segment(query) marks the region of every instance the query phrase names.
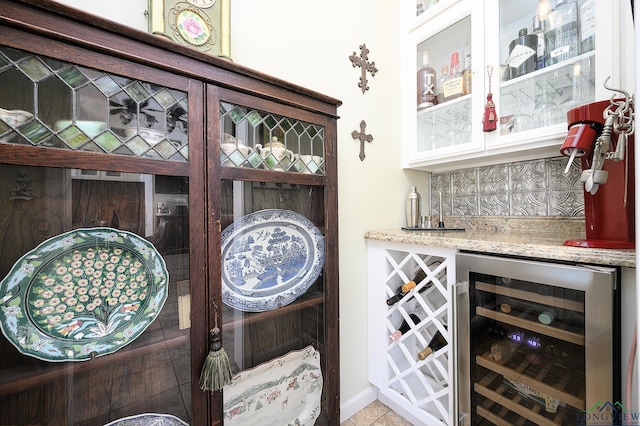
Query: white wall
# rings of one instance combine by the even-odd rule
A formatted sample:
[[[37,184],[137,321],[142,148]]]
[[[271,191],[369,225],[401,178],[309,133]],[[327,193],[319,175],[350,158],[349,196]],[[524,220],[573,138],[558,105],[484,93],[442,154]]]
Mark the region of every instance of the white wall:
[[[232,0],[232,58],[237,62],[340,99],[344,104],[337,110],[341,118],[338,122],[340,268],[341,400],[346,402],[367,388],[367,293],[366,242],[363,236],[367,230],[400,227],[404,220],[404,201],[410,185],[400,167],[400,20],[398,3],[366,0],[328,0],[321,2],[312,0]],[[354,51],[359,55],[359,46],[364,43],[370,51],[369,58],[379,70],[373,78],[367,73],[370,88],[364,95],[358,85],[360,68],[353,68],[349,57]],[[366,132],[374,137],[373,143],[365,143],[365,161],[359,159],[360,143],[351,136],[352,130],[358,130],[361,119],[367,123]]]
[[[404,224],[404,200],[411,184],[417,184],[424,197],[426,193],[426,175],[419,172],[403,172],[400,167],[400,4],[394,1],[368,0],[269,0],[231,0],[231,56],[235,62],[340,99],[343,103],[338,112],[341,117],[338,124],[340,268],[341,402],[349,401],[368,389],[367,370],[367,280],[365,231],[374,229],[397,228]],[[144,13],[147,7],[147,0],[113,0],[109,2],[87,2],[83,0],[58,0],[58,1],[145,31],[147,23]],[[364,43],[370,51],[369,58],[379,70],[375,77],[368,76],[370,89],[364,94],[357,85],[361,70],[353,67],[348,57]],[[373,143],[366,143],[364,162],[359,159],[359,142],[351,138],[351,131],[358,130],[361,119],[367,122],[366,132],[374,137]]]

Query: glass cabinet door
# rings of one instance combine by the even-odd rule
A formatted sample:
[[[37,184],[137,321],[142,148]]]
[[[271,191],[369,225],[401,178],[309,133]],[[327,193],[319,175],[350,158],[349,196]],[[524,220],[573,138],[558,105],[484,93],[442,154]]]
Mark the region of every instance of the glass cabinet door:
[[[235,166],[277,171],[287,171],[297,173],[324,175],[325,165],[324,154],[325,148],[324,143],[325,135],[323,127],[302,121],[288,118],[283,116],[225,102],[220,102],[220,108],[221,112],[220,123],[222,137],[220,143],[221,166]]]
[[[525,2],[503,1],[499,1],[499,36],[500,128],[500,135],[505,136],[561,124],[561,130],[566,130],[566,112],[574,107],[595,101],[596,72],[595,43],[595,0],[564,0],[560,1],[532,0]]]
[[[222,101],[220,105],[221,163],[223,168],[244,168],[241,179],[226,179],[222,180],[220,204],[222,229],[221,314],[224,347],[230,358],[233,372],[241,374],[223,392],[224,424],[239,425],[255,422],[255,415],[263,416],[265,424],[290,424],[292,418],[303,424],[327,424],[329,420],[327,386],[327,350],[326,334],[327,284],[325,280],[325,257],[326,197],[324,185],[304,182],[324,182],[325,168],[325,126],[228,102]]]
[[[483,145],[479,116],[481,110],[480,101],[483,92],[482,75],[483,36],[480,28],[483,15],[476,12],[482,8],[475,2],[441,1],[416,17],[419,26],[410,33],[412,51],[406,70],[406,93],[414,93],[414,100],[405,99],[405,105],[414,107],[412,111],[407,109],[407,117],[416,117],[410,128],[414,129],[415,147],[409,155],[416,160],[431,159],[457,152],[478,151]]]
[[[145,413],[163,413],[189,423],[193,417],[191,388],[190,283],[188,143],[188,80],[180,80],[181,90],[0,45],[0,159],[0,192],[4,209],[0,224],[0,326],[0,424],[60,424],[95,425]],[[150,74],[159,81],[179,81],[160,73]],[[24,154],[17,160],[4,154],[17,152]],[[171,169],[184,171],[180,176],[168,176]],[[116,59],[102,60],[102,64],[114,64]]]

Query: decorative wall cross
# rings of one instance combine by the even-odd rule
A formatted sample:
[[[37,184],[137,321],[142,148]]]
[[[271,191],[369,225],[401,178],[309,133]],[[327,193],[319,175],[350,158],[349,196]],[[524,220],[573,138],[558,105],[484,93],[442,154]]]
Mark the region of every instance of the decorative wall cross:
[[[363,119],[360,123],[360,133],[354,130],[351,135],[355,139],[359,139],[360,143],[360,152],[359,157],[362,162],[365,158],[365,154],[364,141],[372,143],[373,139],[372,135],[367,135],[365,131],[366,123]]]
[[[368,56],[369,50],[367,49],[365,43],[359,46],[361,52],[360,56],[356,56],[355,50],[352,55],[349,56],[353,67],[361,67],[361,76],[359,79],[358,87],[360,87],[363,94],[369,89],[367,80],[366,76],[366,72],[369,71],[372,77],[376,74],[378,70],[375,66],[375,62],[368,63]]]

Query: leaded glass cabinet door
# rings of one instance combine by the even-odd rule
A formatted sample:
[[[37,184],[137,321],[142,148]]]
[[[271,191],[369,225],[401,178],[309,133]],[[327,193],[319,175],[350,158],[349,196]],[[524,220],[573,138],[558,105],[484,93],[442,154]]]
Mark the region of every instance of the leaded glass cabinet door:
[[[210,141],[210,160],[219,165],[219,203],[211,207],[220,223],[220,234],[217,239],[221,255],[220,274],[220,293],[216,294],[225,351],[229,356],[236,380],[223,391],[222,409],[225,425],[248,424],[259,415],[268,424],[338,424],[337,400],[332,399],[337,383],[338,348],[329,339],[337,333],[337,315],[335,303],[336,262],[335,189],[327,184],[335,175],[335,128],[332,120],[260,99],[220,90],[218,99],[220,140]]]
[[[206,395],[198,390],[199,359],[193,358],[192,347],[202,354],[206,345],[206,332],[192,333],[202,338],[191,339],[192,329],[206,329],[205,316],[190,317],[190,310],[204,310],[204,277],[191,277],[190,264],[204,262],[203,254],[192,251],[191,227],[203,228],[202,197],[194,196],[194,185],[201,189],[202,176],[192,176],[192,169],[202,167],[202,159],[193,153],[202,152],[202,120],[189,120],[193,115],[202,117],[202,84],[146,68],[142,74],[131,64],[76,48],[52,49],[51,42],[27,34],[22,37],[0,36],[0,196],[4,212],[0,220],[0,319],[3,333],[0,337],[0,424],[101,424],[144,413],[163,413],[186,422],[205,417]],[[52,57],[56,54],[75,58]]]

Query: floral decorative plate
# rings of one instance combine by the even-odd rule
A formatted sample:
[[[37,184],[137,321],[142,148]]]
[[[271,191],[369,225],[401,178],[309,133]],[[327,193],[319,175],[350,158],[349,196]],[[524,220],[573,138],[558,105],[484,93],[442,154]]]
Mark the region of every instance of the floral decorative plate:
[[[143,414],[135,415],[118,419],[103,426],[188,426],[188,423],[185,422],[177,417],[167,414],[145,413]]]
[[[111,228],[89,228],[69,231],[45,241],[18,260],[9,273],[0,283],[0,327],[5,336],[24,354],[46,361],[81,361],[114,352],[135,340],[154,320],[162,308],[167,297],[169,277],[164,261],[151,243],[135,234]]]
[[[325,249],[323,234],[307,218],[293,211],[274,209],[268,209],[252,213],[242,217],[224,230],[222,234],[222,299],[229,306],[243,311],[258,312],[274,309],[289,304],[306,292],[319,276],[324,265]]]
[[[253,424],[280,426],[313,426],[321,411],[321,397],[323,385],[323,379],[320,367],[320,354],[311,345],[301,350],[292,352],[237,374],[229,385],[224,388],[223,396],[224,426],[237,426]]]

